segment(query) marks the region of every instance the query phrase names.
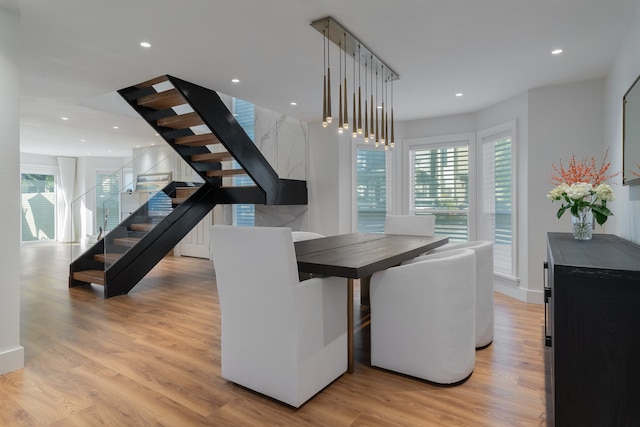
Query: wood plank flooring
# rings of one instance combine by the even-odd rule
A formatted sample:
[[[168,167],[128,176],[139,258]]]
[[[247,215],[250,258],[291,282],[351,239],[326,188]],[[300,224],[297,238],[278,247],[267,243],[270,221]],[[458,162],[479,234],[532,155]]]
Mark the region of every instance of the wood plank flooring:
[[[167,257],[136,286],[129,295],[103,300],[101,286],[67,289],[68,266],[74,245],[26,245],[21,249],[22,263],[21,343],[25,348],[26,368],[0,377],[0,426],[267,426],[545,426],[545,398],[543,328],[543,307],[520,302],[500,294],[495,295],[495,339],[491,346],[476,353],[475,371],[466,383],[454,387],[441,387],[369,366],[368,312],[356,305],[356,366],[354,375],[345,374],[297,410],[228,382],[220,377],[220,317],[213,265],[208,260]]]

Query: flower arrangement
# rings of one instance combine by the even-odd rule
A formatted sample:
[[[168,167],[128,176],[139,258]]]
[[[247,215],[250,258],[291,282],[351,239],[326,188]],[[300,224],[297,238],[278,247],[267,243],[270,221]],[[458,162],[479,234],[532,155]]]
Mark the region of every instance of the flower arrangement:
[[[600,166],[596,167],[596,161],[594,157],[579,160],[572,156],[566,169],[561,160],[559,166],[552,165],[554,172],[551,178],[551,183],[556,186],[547,194],[547,198],[553,200],[562,200],[563,202],[557,213],[557,217],[561,218],[565,211],[569,210],[572,216],[579,219],[584,219],[585,214],[591,211],[595,219],[599,225],[604,224],[609,216],[614,214],[607,208],[607,202],[614,200],[615,196],[612,189],[605,181],[618,175],[618,173],[606,175],[611,163],[607,161],[608,150]]]

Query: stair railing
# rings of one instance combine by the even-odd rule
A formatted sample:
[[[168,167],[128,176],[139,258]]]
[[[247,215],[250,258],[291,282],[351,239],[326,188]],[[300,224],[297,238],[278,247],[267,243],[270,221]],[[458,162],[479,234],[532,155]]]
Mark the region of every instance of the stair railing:
[[[135,184],[133,176],[125,181],[126,172],[133,171],[133,166],[136,161],[149,152],[149,147],[118,169],[105,177],[91,188],[75,198],[71,203],[71,209],[70,228],[74,236],[73,244],[69,245],[70,249],[70,263],[101,239],[121,222],[120,198],[122,193],[130,190],[135,191]],[[173,166],[179,157],[172,151],[138,174],[152,173],[161,164],[165,162]],[[103,198],[98,202],[98,194],[99,190]]]

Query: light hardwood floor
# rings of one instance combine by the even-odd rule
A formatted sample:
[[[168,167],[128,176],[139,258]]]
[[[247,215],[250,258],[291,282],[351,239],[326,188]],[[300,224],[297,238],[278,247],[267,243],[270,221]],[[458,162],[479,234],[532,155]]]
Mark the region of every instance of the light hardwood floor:
[[[21,343],[25,348],[25,368],[0,377],[0,426],[306,426],[545,426],[545,396],[543,330],[543,306],[523,303],[500,294],[495,294],[495,339],[491,346],[478,352],[474,372],[467,382],[453,387],[441,387],[369,366],[367,312],[357,308],[356,365],[354,375],[345,374],[297,410],[228,382],[220,377],[220,317],[213,266],[208,260],[167,257],[128,295],[104,300],[100,286],[67,289],[67,280],[70,245],[51,245],[22,247],[21,310]]]

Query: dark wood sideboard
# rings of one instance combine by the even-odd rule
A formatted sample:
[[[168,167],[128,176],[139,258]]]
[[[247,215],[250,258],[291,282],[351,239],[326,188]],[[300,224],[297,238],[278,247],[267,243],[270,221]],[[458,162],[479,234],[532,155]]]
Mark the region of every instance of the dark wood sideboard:
[[[607,234],[595,234],[590,241],[576,241],[570,233],[548,233],[547,282],[545,289],[545,340],[548,348],[545,357],[549,383],[547,389],[548,424],[558,427],[573,426],[640,426],[640,246],[616,236]]]

